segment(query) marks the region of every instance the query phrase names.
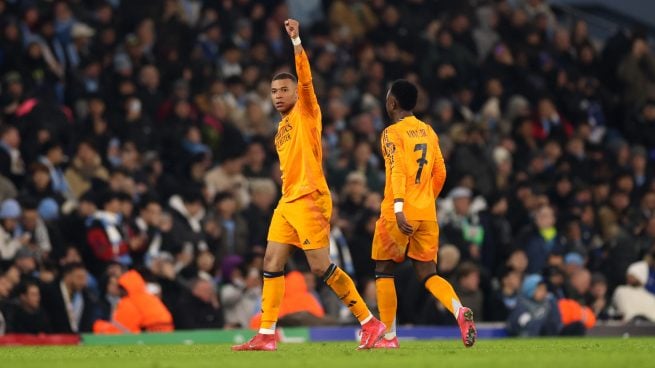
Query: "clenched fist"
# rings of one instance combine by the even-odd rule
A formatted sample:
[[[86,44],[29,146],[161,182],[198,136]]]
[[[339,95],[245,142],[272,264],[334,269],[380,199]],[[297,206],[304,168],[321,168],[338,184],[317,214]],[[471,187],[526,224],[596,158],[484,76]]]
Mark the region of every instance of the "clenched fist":
[[[293,39],[299,37],[299,23],[297,20],[293,19],[287,19],[285,22],[285,28],[290,38]]]

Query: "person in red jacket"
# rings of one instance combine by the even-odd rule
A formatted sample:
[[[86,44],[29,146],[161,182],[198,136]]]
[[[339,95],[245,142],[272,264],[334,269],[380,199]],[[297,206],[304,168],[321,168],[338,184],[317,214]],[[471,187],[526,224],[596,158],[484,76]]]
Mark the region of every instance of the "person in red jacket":
[[[551,99],[547,97],[542,97],[539,101],[536,116],[532,123],[533,127],[533,138],[542,143],[549,139],[554,139],[559,141],[563,141],[571,136],[573,132],[573,126],[565,117],[558,112],[555,105]]]
[[[111,191],[103,193],[99,204],[102,206],[102,210],[96,211],[90,218],[86,220],[86,241],[88,246],[87,255],[89,267],[94,275],[101,275],[109,264],[113,262],[117,262],[124,266],[130,266],[132,262],[129,251],[129,246],[122,229],[123,220],[120,213],[121,199],[120,193]]]
[[[138,272],[132,270],[123,274],[119,279],[119,284],[127,294],[119,301],[111,321],[98,320],[94,325],[93,331],[96,333],[103,333],[107,334],[116,333],[140,333],[141,331],[152,332],[169,332],[174,330],[173,319],[171,313],[159,298],[147,292],[145,281]]]

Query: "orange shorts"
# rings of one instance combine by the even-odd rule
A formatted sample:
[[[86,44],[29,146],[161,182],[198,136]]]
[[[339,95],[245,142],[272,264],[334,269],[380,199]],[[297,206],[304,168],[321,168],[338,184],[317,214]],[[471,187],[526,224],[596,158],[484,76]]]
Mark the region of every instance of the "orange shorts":
[[[267,240],[271,242],[294,245],[304,250],[318,249],[329,246],[330,222],[332,210],[332,199],[330,193],[324,194],[316,191],[289,202],[279,202],[277,207],[274,212],[269,229]]]
[[[407,221],[414,228],[414,233],[410,235],[403,234],[398,227],[395,221],[389,221],[381,217],[376,223],[372,249],[372,259],[378,261],[385,261],[390,260],[399,263],[403,261],[408,257],[415,260],[428,262],[432,261],[436,262],[439,242],[439,227],[436,221]]]

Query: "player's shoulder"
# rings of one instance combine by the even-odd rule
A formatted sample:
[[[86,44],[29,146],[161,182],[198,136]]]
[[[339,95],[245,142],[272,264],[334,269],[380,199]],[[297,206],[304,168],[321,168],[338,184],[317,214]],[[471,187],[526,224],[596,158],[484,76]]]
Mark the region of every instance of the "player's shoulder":
[[[438,136],[436,132],[434,130],[431,125],[421,120],[418,121],[422,124],[422,128],[425,129],[425,130],[430,138],[433,138],[438,140]]]
[[[385,128],[384,127],[383,133],[385,132],[389,133],[397,131],[398,127],[398,123],[394,123],[389,125]]]
[[[383,130],[381,134],[383,139],[390,139],[396,136],[399,130],[398,123],[396,123],[390,125],[383,129]]]

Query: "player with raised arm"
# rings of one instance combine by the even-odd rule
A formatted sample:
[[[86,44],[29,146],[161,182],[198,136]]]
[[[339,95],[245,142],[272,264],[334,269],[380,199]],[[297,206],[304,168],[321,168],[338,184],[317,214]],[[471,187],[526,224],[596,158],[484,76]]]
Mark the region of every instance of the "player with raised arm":
[[[358,292],[351,278],[331,261],[329,255],[329,240],[332,200],[322,168],[321,126],[321,112],[314,90],[309,62],[299,36],[299,22],[289,18],[285,23],[286,30],[294,46],[297,79],[291,73],[281,73],[274,76],[271,85],[271,98],[276,109],[282,116],[275,138],[275,145],[279,156],[282,175],[282,196],[275,211],[269,228],[268,243],[264,259],[263,272],[262,316],[259,332],[249,342],[231,347],[235,351],[254,350],[273,351],[277,348],[274,334],[280,306],[285,292],[284,268],[290,254],[296,246],[304,251],[313,274],[320,276],[350,310],[362,325],[361,340],[358,349],[369,349],[381,338],[386,327],[373,316]]]
[[[380,217],[376,224],[372,249],[372,258],[376,263],[375,270],[378,307],[381,321],[388,327],[385,336],[376,343],[375,348],[395,348],[399,347],[395,329],[397,301],[393,272],[396,264],[407,258],[411,259],[417,276],[424,284],[427,290],[449,310],[457,320],[465,347],[473,346],[477,336],[471,309],[462,306],[458,297],[449,282],[437,275],[436,264],[439,236],[435,202],[443,186],[446,176],[445,164],[440,149],[437,135],[429,125],[416,118],[412,112],[417,102],[418,90],[410,81],[398,80],[391,85],[386,98],[386,110],[393,123],[382,132],[381,146],[385,159],[386,182]]]

